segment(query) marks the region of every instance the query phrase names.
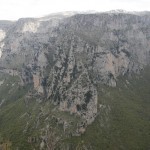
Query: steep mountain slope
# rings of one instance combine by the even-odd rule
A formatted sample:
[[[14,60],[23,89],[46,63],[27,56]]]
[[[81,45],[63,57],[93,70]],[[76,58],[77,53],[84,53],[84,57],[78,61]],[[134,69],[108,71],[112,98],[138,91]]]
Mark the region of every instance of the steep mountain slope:
[[[75,14],[71,12],[70,14],[56,14],[48,16],[44,18],[31,18],[21,19],[15,22],[0,22],[0,68],[1,82],[0,113],[1,124],[0,127],[1,138],[12,140],[13,148],[26,149],[32,149],[32,147],[44,149],[61,145],[62,149],[72,149],[79,146],[83,149],[111,149],[134,149],[149,148],[148,142],[141,140],[144,137],[150,139],[147,134],[149,121],[147,118],[139,119],[136,111],[143,111],[144,117],[149,115],[148,107],[149,89],[148,81],[140,87],[145,95],[140,94],[136,96],[139,91],[138,84],[149,80],[149,69],[144,73],[145,68],[150,65],[150,16],[148,12],[138,13],[115,12],[88,14]],[[136,139],[131,143],[126,139],[128,130],[132,132],[132,137]],[[142,122],[130,129],[130,123],[137,123],[138,121]],[[91,143],[92,136],[100,138]],[[143,136],[136,130],[143,130]],[[17,127],[9,126],[17,122]],[[145,130],[140,128],[145,124]],[[139,78],[139,82],[136,78],[136,73]],[[81,135],[78,139],[73,137]],[[9,128],[4,128],[7,123]],[[124,120],[127,127],[124,128]],[[69,144],[70,140],[75,144]],[[123,137],[121,132],[125,132]],[[20,137],[18,141],[16,135]],[[83,142],[78,142],[83,138]],[[55,139],[53,142],[49,139]],[[133,107],[133,111],[129,110]],[[13,131],[14,135],[10,135]],[[118,126],[118,131],[115,130]],[[7,92],[10,94],[3,94]],[[144,99],[142,102],[141,97]],[[126,142],[126,146],[123,142]]]

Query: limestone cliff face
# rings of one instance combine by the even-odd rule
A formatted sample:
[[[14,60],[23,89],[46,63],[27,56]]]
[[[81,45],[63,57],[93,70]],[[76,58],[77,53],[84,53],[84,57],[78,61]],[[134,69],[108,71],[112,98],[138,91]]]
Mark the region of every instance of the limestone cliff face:
[[[52,101],[56,105],[58,105],[61,111],[67,111],[73,114],[76,114],[83,118],[87,124],[91,124],[96,116],[97,112],[97,97],[98,95],[96,87],[99,84],[105,84],[113,87],[117,86],[117,80],[118,76],[131,74],[133,72],[137,73],[147,65],[150,63],[150,15],[142,13],[142,15],[139,13],[117,13],[112,13],[88,14],[66,15],[53,15],[46,18],[32,19],[21,19],[16,22],[2,26],[0,22],[0,67],[8,69],[17,69],[20,73],[24,84],[33,83],[35,89],[39,94],[43,94],[48,99]]]

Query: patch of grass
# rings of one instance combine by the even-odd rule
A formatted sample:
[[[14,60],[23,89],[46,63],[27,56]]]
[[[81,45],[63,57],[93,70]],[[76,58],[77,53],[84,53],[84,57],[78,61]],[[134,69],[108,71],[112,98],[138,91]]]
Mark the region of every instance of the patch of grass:
[[[21,118],[22,115],[27,112],[27,109],[24,102],[24,96],[27,92],[30,87],[29,86],[25,87],[21,87],[19,84],[19,78],[6,75],[7,74],[0,74],[0,80],[3,80],[4,82],[0,87],[0,100],[4,100],[4,102],[0,108],[0,134],[4,141],[9,139],[12,143],[12,150],[20,146],[18,145],[24,145],[24,149],[29,149],[27,142],[26,138],[27,139],[25,134],[23,134],[23,130],[27,121],[27,119],[25,118]],[[30,106],[33,107],[33,105]]]

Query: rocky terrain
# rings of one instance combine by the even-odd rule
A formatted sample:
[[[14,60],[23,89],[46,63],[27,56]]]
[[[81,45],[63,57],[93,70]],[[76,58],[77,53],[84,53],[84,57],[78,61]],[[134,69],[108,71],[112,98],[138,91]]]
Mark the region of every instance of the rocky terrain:
[[[104,105],[99,105],[98,101],[99,97],[99,85],[105,85],[114,88],[118,86],[119,82],[119,78],[125,76],[129,77],[133,74],[139,74],[150,62],[150,16],[148,12],[137,13],[121,12],[111,11],[113,12],[87,14],[77,13],[73,13],[56,14],[41,18],[30,18],[20,19],[14,22],[6,21],[0,21],[0,73],[6,73],[12,76],[19,76],[21,86],[33,85],[33,89],[27,92],[25,100],[26,104],[31,97],[35,97],[40,103],[44,101],[45,105],[47,101],[53,104],[59,112],[67,113],[68,112],[76,118],[77,115],[82,121],[78,125],[76,132],[79,134],[85,132],[86,127],[92,123],[99,114],[99,110],[103,109]],[[64,121],[63,126],[68,126],[69,123]],[[3,100],[0,99],[0,107]],[[109,111],[110,107],[109,105],[106,111]]]

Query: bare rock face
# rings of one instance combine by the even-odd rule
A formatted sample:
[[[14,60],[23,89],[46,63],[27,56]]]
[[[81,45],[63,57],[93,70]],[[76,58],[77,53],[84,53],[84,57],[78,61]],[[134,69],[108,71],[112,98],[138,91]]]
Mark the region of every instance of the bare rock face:
[[[65,111],[70,111],[68,112],[73,113],[77,114],[87,121],[88,125],[89,124],[94,121],[97,111],[97,91],[95,87],[93,85],[89,79],[87,72],[83,72],[80,76],[70,88],[64,93],[62,98],[64,98],[60,103],[60,110]]]
[[[24,84],[32,83],[37,93],[42,94],[53,103],[59,106],[59,111],[66,111],[79,116],[88,124],[92,123],[97,113],[97,99],[98,95],[96,86],[99,84],[105,84],[113,87],[117,86],[117,80],[118,76],[128,75],[132,73],[137,73],[147,65],[150,63],[150,31],[149,27],[150,21],[150,16],[147,14],[134,13],[116,12],[107,13],[93,14],[62,15],[54,15],[44,18],[34,19],[30,18],[26,19],[21,19],[16,22],[10,23],[0,23],[0,67],[8,69],[16,69],[21,77]]]
[[[48,97],[49,98],[51,99],[53,103],[60,106],[60,110],[63,111],[68,111],[72,114],[77,114],[86,120],[88,124],[92,122],[94,119],[96,115],[97,111],[97,91],[91,80],[90,80],[87,68],[84,65],[81,59],[82,57],[78,56],[78,48],[74,46],[79,42],[82,42],[76,37],[71,37],[73,42],[68,45],[65,43],[62,44],[67,45],[66,50],[63,50],[61,46],[57,46],[56,53],[55,51],[54,57],[55,63],[49,75],[48,83],[49,85],[47,89]],[[65,42],[68,42],[67,38]]]
[[[1,58],[4,45],[4,43],[2,42],[6,35],[5,31],[4,30],[0,30],[0,58]]]

